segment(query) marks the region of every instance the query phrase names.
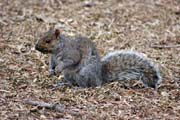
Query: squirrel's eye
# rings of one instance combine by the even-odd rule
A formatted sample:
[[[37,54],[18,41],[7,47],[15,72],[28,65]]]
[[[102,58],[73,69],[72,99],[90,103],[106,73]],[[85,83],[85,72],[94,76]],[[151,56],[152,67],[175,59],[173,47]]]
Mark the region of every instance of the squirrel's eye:
[[[50,43],[52,41],[49,39],[44,40],[47,42],[45,43]]]

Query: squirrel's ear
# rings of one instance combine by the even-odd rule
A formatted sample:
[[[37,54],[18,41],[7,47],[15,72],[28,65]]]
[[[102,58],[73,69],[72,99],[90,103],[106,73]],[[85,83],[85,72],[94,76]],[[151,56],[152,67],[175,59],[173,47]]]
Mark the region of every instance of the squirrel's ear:
[[[60,29],[55,29],[55,33],[56,39],[60,34]]]

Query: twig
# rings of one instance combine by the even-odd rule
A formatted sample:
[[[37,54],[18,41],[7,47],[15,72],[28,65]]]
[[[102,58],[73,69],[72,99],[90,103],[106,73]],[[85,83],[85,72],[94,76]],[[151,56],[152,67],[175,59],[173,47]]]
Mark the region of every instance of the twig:
[[[54,110],[60,112],[64,112],[65,111],[63,107],[61,106],[63,105],[57,104],[52,104],[44,102],[35,101],[29,100],[25,100],[24,103],[35,106],[44,107],[45,108]]]
[[[11,92],[6,90],[0,89],[0,92],[4,92],[9,93]]]
[[[155,48],[176,48],[180,47],[180,45],[168,45],[170,46],[164,45],[165,46],[157,45],[150,45],[150,47]]]
[[[75,111],[65,110],[63,105],[56,103],[57,104],[52,104],[44,102],[35,101],[29,100],[24,100],[24,103],[27,104],[35,106],[43,107],[49,109],[57,111],[57,112],[66,113],[73,115],[80,115],[80,113],[74,112]]]

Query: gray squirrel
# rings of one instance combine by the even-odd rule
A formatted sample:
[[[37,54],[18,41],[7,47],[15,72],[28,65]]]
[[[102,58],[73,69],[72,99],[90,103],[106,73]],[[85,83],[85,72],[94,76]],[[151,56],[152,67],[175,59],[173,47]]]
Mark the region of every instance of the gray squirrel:
[[[144,56],[137,52],[127,51],[117,51],[111,52],[106,55],[101,59],[98,54],[95,46],[93,42],[87,38],[80,36],[76,36],[72,37],[61,34],[59,29],[54,28],[50,28],[37,42],[35,46],[35,49],[43,53],[50,53],[51,55],[49,65],[49,71],[50,75],[59,75],[61,72],[64,76],[64,80],[75,86],[84,87],[94,87],[99,86],[105,83],[121,80],[141,80],[145,87],[149,87],[156,88],[160,81],[161,77],[158,68],[149,60],[144,57]]]

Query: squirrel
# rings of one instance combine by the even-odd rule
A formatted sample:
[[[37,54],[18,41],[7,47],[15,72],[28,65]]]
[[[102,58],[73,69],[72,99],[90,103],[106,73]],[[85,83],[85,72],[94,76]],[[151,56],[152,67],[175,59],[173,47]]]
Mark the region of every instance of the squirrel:
[[[50,28],[47,32],[46,31],[40,39],[39,39],[35,45],[35,49],[45,54],[50,53],[51,54],[49,64],[49,72],[51,76],[55,75],[59,75],[61,72],[64,76],[64,80],[75,86],[82,87],[94,87],[102,85],[106,83],[114,81],[129,80],[141,80],[145,87],[149,87],[156,88],[159,83],[160,83],[161,79],[160,73],[157,67],[153,63],[153,62],[144,57],[141,53],[130,51],[117,51],[111,52],[101,58],[98,53],[95,44],[91,40],[85,37],[80,36],[76,36],[72,37],[65,35],[61,34],[59,28]]]

